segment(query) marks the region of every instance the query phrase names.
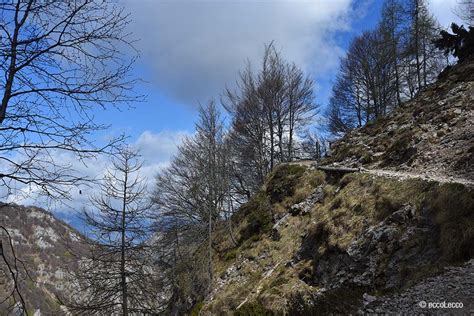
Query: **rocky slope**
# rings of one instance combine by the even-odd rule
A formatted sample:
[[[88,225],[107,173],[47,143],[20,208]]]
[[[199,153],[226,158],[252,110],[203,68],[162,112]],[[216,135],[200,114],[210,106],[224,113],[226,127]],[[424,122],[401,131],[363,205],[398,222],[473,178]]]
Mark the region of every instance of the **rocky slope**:
[[[399,294],[377,298],[370,296],[364,297],[364,308],[359,313],[401,313],[409,315],[415,315],[424,313],[441,314],[448,309],[450,315],[472,315],[474,311],[474,260],[471,260],[461,267],[447,267],[445,272],[435,277],[428,278],[415,286]],[[452,308],[448,308],[451,304]]]
[[[35,207],[28,207],[11,204],[0,204],[0,225],[6,228],[11,236],[14,249],[18,258],[24,262],[24,267],[19,263],[20,279],[20,290],[27,304],[29,315],[60,315],[65,314],[56,300],[57,295],[67,293],[71,284],[67,281],[68,273],[76,268],[77,257],[86,250],[82,241],[84,237],[74,229],[45,210]],[[2,262],[1,267],[2,271],[0,277],[0,312],[1,316],[11,309],[11,300],[3,301],[11,291],[11,278],[5,276],[5,266]],[[1,234],[5,254],[10,262],[14,262],[6,235]]]
[[[473,159],[474,62],[457,66],[413,100],[399,108],[388,118],[353,132],[334,144],[331,156],[322,162],[327,165],[364,168],[372,170],[363,172],[335,172],[318,170],[315,164],[288,164],[279,166],[271,173],[263,187],[232,218],[237,245],[229,239],[228,225],[222,225],[217,232],[214,266],[217,271],[213,291],[201,302],[196,302],[194,313],[204,315],[224,314],[247,315],[315,315],[381,312],[402,313],[420,313],[413,305],[414,301],[436,302],[441,298],[447,302],[463,301],[464,307],[455,311],[451,309],[429,310],[435,312],[470,314],[472,307],[472,261],[462,266],[474,256],[474,189],[470,182],[474,180]],[[460,289],[460,295],[455,295],[451,288]],[[457,178],[464,181],[444,181]]]
[[[416,98],[404,104],[384,119],[354,131],[333,145],[332,156],[327,162],[339,165],[410,171],[431,175],[459,177],[474,180],[474,128],[474,58],[443,72],[438,81],[424,89]]]

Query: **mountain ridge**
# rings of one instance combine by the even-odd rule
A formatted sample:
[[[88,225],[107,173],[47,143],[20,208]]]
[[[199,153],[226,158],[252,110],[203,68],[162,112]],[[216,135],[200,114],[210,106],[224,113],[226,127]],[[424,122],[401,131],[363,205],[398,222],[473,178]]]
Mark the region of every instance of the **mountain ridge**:
[[[87,249],[84,236],[70,225],[54,216],[54,214],[40,207],[1,203],[0,224],[7,229],[11,237],[15,253],[18,259],[25,263],[19,266],[19,283],[20,291],[25,299],[29,314],[40,313],[40,315],[58,315],[65,314],[65,310],[57,300],[58,295],[64,295],[72,285],[68,279],[69,273],[74,271],[77,267],[77,260]],[[6,298],[8,289],[12,287],[11,280],[7,279],[0,289],[2,298]],[[4,237],[3,242],[5,254],[10,262],[14,260],[11,250],[6,245],[10,244]],[[0,309],[6,311],[13,309],[11,299],[0,304]]]

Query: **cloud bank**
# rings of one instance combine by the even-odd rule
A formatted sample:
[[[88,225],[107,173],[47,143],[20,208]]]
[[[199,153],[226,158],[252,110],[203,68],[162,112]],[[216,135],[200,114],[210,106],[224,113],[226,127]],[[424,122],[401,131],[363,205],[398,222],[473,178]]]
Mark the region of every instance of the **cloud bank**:
[[[131,13],[131,31],[140,39],[138,46],[141,52],[143,65],[149,70],[150,80],[169,97],[180,103],[195,105],[198,101],[203,102],[210,98],[218,96],[227,85],[233,84],[240,69],[244,66],[247,58],[253,65],[259,62],[265,44],[273,41],[282,52],[283,56],[309,72],[326,73],[336,68],[339,56],[344,52],[333,39],[335,32],[350,30],[350,15],[354,12],[350,0],[284,1],[130,1],[125,2],[126,7]]]

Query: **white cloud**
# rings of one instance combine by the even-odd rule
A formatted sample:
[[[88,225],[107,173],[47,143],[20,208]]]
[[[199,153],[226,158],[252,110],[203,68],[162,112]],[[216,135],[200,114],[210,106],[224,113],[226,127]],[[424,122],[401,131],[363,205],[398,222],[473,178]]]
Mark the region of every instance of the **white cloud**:
[[[191,135],[185,131],[162,131],[158,133],[154,133],[150,131],[144,131],[138,138],[134,144],[135,147],[139,150],[141,155],[147,163],[167,163],[176,152],[177,147],[186,136]]]
[[[148,175],[147,179],[149,183],[152,183],[154,177],[160,170],[168,165],[173,155],[176,153],[177,147],[185,137],[191,135],[185,131],[162,131],[158,133],[154,133],[150,131],[144,131],[138,138],[134,145],[139,151],[144,161],[143,167],[141,171],[143,175]]]
[[[461,0],[429,0],[428,5],[430,10],[443,28],[448,28],[453,21],[459,24],[463,24],[462,20],[454,13],[459,4]]]
[[[156,133],[149,131],[144,131],[131,145],[139,150],[142,159],[144,163],[140,174],[146,179],[149,185],[153,185],[153,181],[157,172],[168,165],[172,157],[176,152],[178,146],[184,137],[191,134],[185,131],[164,131]],[[76,188],[69,188],[69,192],[71,196],[71,201],[64,201],[52,204],[46,199],[38,195],[40,188],[35,186],[25,186],[15,182],[16,190],[7,196],[6,201],[26,205],[34,205],[46,208],[52,211],[66,213],[73,211],[78,211],[89,204],[89,197],[97,191],[97,187],[93,185],[90,187],[84,185]],[[84,177],[101,179],[109,163],[108,157],[102,156],[82,162],[77,159],[73,154],[66,152],[61,152],[54,155],[56,161],[64,165],[70,165],[73,170],[79,175]],[[0,194],[7,192],[0,190]]]
[[[141,51],[142,61],[151,72],[152,80],[162,92],[181,102],[194,104],[198,101],[204,102],[209,98],[218,96],[227,84],[233,84],[239,71],[244,65],[247,58],[254,64],[259,62],[265,44],[273,40],[287,59],[296,63],[309,72],[313,70],[320,74],[336,69],[338,62],[338,58],[344,51],[331,39],[335,32],[350,29],[350,16],[353,12],[351,0],[283,1],[232,1],[128,1],[125,6],[130,10],[132,22],[130,26],[135,36],[141,39],[138,46]]]

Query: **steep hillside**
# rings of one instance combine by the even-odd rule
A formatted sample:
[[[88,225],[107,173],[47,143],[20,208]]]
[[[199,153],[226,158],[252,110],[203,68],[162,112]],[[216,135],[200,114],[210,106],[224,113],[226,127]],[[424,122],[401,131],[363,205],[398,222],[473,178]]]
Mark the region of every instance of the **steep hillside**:
[[[423,308],[404,298],[407,294],[417,299],[434,302],[441,297],[446,301],[462,299],[466,309],[449,310],[450,314],[469,312],[472,285],[466,275],[472,272],[472,263],[463,268],[450,268],[450,273],[442,274],[445,268],[460,265],[474,257],[474,203],[473,138],[474,64],[469,62],[455,67],[411,102],[405,104],[385,119],[351,133],[333,145],[332,156],[319,163],[290,164],[280,165],[271,173],[263,187],[232,218],[237,245],[229,238],[228,225],[222,225],[217,233],[214,266],[217,271],[213,291],[204,301],[196,303],[193,313],[202,315],[219,314],[252,315],[308,315],[341,314],[378,311],[422,313]],[[321,163],[332,166],[363,167],[362,172],[354,169],[336,171],[317,169]],[[449,290],[441,286],[428,289],[430,280],[444,281],[451,277]],[[387,305],[391,298],[398,298],[401,306]]]
[[[442,72],[438,81],[425,89],[413,100],[404,104],[387,117],[360,129],[355,130],[333,145],[331,158],[326,163],[357,167],[392,169],[412,171],[428,175],[459,177],[474,180],[474,128],[474,58]]]
[[[75,269],[77,260],[75,256],[79,255],[85,251],[85,247],[81,241],[84,237],[74,229],[62,221],[57,219],[50,213],[40,208],[34,207],[28,207],[11,204],[0,204],[0,225],[6,227],[12,238],[13,246],[18,258],[24,262],[25,268],[19,265],[20,277],[20,290],[27,304],[28,310],[31,315],[39,310],[42,315],[59,315],[63,314],[56,300],[56,295],[67,293],[70,285],[66,280],[68,272]],[[11,278],[6,278],[2,273],[0,285],[0,301],[7,297],[11,288]],[[2,239],[6,256],[12,262],[11,250],[8,246],[8,239],[2,234]],[[0,311],[7,311],[12,302],[8,300],[0,304]],[[2,263],[2,269],[6,268]],[[29,276],[24,272],[28,272]]]

